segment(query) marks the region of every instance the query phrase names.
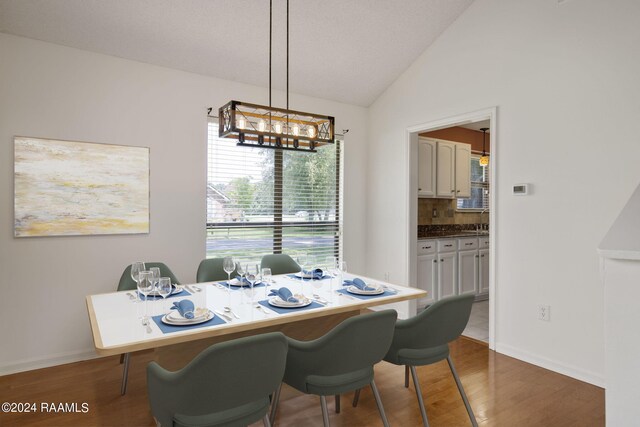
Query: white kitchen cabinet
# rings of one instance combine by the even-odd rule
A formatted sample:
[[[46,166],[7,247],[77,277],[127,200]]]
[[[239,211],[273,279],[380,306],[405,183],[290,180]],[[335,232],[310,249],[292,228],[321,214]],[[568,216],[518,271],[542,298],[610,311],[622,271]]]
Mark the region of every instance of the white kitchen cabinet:
[[[434,140],[424,138],[420,138],[418,146],[418,197],[435,197],[436,193],[436,141]]]
[[[436,197],[441,198],[453,198],[455,195],[455,165],[456,143],[443,141],[438,140],[437,145],[437,156],[436,193]]]
[[[489,249],[481,249],[477,252],[479,253],[479,257],[478,288],[478,294],[489,294]]]
[[[455,197],[460,198],[469,198],[471,195],[471,164],[470,166],[471,158],[471,146],[468,144],[463,144],[459,143],[455,145]]]
[[[457,294],[457,254],[455,251],[450,253],[438,253],[438,271],[437,284],[438,298],[440,299]]]
[[[427,292],[427,296],[418,300],[418,308],[421,309],[433,303],[438,300],[436,283],[437,279],[437,254],[433,253],[428,255],[422,255],[418,256],[418,261],[417,265],[418,269],[417,273],[418,287],[419,288]]]
[[[470,293],[475,295],[478,291],[478,262],[479,256],[477,250],[458,251],[458,294],[468,294]]]

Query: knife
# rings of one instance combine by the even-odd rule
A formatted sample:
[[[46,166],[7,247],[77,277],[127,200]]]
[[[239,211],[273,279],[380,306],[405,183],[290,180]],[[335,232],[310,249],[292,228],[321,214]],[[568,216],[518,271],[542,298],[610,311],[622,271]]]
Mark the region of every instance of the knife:
[[[234,320],[229,316],[223,313],[218,310],[214,310],[214,312],[225,319],[229,321],[230,321]]]

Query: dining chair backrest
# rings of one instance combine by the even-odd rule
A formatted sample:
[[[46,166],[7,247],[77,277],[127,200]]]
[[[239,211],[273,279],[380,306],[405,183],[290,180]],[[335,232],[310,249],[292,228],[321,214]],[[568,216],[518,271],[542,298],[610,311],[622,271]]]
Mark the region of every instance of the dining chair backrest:
[[[121,276],[117,290],[119,291],[128,290],[135,290],[137,286],[136,282],[132,279],[131,274],[131,264],[125,268],[125,269]],[[145,267],[147,270],[153,267],[158,267],[160,270],[161,277],[170,277],[172,283],[176,284],[180,284],[180,283],[169,267],[163,263],[159,262],[145,262]]]
[[[289,255],[285,254],[269,254],[262,257],[261,264],[261,268],[270,268],[273,275],[287,274],[300,272],[301,269],[298,263],[292,259]]]
[[[173,372],[167,371],[152,361],[147,368],[147,380],[148,394],[152,413],[162,426],[173,426],[176,418],[201,417],[234,409],[256,402],[264,402],[265,414],[269,403],[268,397],[279,385],[284,374],[288,344],[285,336],[278,331],[215,344],[202,352],[181,370]]]
[[[399,321],[393,346],[412,348],[429,348],[446,344],[458,338],[466,327],[469,319],[474,298],[474,294],[467,294],[448,297],[436,302],[420,313],[410,319]],[[406,340],[406,346],[401,342]]]
[[[328,376],[338,375],[355,371],[372,366],[380,361],[386,353],[392,341],[397,314],[396,310],[385,310],[377,312],[364,314],[352,317],[345,320],[323,336],[315,340],[304,342],[297,342],[296,348],[290,347],[290,352],[303,352],[304,356],[301,360],[301,369],[313,367],[313,375]],[[290,357],[288,363],[287,370],[296,371],[297,367],[289,364],[296,358]]]
[[[209,258],[201,261],[197,270],[196,282],[200,283],[203,282],[208,282],[226,280],[229,278],[228,274],[224,271],[223,264],[224,258]],[[233,279],[237,274],[235,268],[230,277]]]

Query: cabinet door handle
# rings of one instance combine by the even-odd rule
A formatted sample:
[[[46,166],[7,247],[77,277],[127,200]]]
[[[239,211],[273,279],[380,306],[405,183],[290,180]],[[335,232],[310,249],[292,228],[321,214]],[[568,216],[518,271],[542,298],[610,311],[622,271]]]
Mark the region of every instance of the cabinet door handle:
[[[446,247],[452,247],[452,245],[450,244],[448,245],[443,245]]]
[[[482,256],[481,254],[481,257],[485,257],[484,253]]]
[[[460,193],[461,190],[458,190],[455,192]]]
[[[419,191],[422,191],[422,188],[418,188]]]
[[[465,243],[466,246],[473,245],[472,241],[471,243]]]
[[[445,260],[441,259],[440,262],[443,262]]]
[[[434,258],[433,263],[437,263],[438,262],[436,258],[435,260]]]
[[[451,190],[451,193],[455,193],[455,190]]]
[[[477,258],[480,256],[476,255],[474,256]]]

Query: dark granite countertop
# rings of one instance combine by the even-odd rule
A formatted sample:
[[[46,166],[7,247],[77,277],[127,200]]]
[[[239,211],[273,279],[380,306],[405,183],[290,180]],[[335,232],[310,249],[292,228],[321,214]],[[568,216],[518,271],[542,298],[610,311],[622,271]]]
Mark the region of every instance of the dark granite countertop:
[[[485,231],[475,232],[477,231],[439,231],[437,232],[432,232],[426,235],[418,237],[418,240],[425,240],[445,238],[454,238],[477,237],[484,237],[489,236],[489,232]]]

